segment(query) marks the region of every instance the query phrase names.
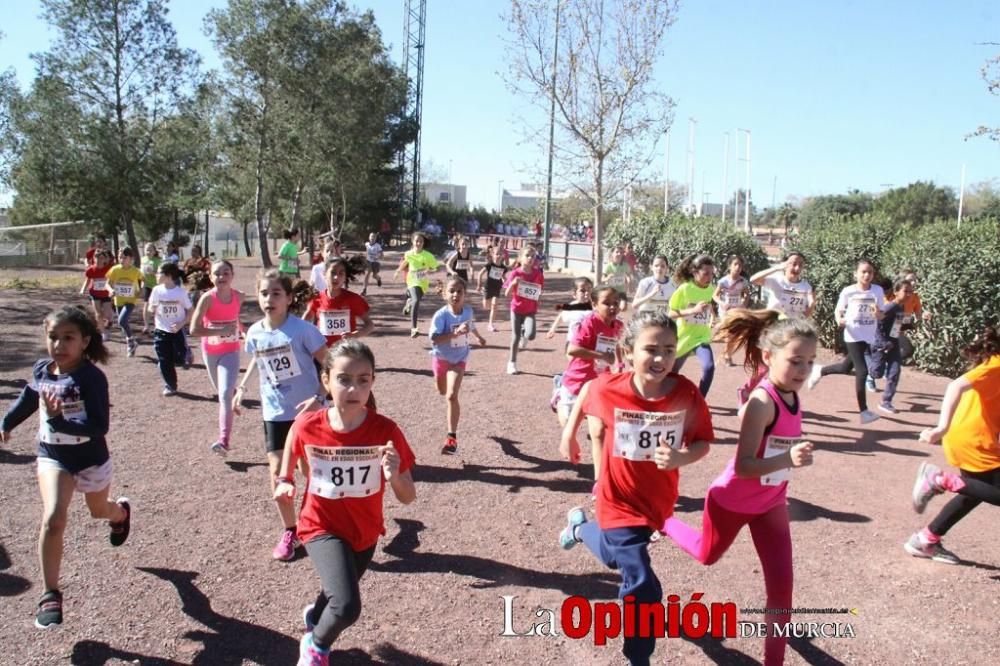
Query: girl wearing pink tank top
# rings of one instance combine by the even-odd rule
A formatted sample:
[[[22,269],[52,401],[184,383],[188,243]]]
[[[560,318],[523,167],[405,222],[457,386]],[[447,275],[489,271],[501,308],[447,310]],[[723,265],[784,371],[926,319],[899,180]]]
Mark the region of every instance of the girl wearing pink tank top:
[[[215,452],[223,455],[228,452],[233,419],[232,399],[239,376],[242,327],[239,318],[244,296],[241,292],[232,288],[233,268],[229,261],[221,260],[212,265],[212,278],[215,286],[200,299],[192,317],[191,336],[200,336],[205,364],[208,371],[210,383],[219,400],[219,439],[209,446]]]
[[[812,444],[801,440],[801,408],[797,393],[808,378],[815,360],[817,341],[815,330],[804,320],[778,320],[778,312],[739,310],[728,314],[723,329],[737,344],[730,348],[747,347],[747,363],[754,377],[765,366],[768,373],[752,391],[743,414],[737,451],[722,473],[709,487],[705,500],[702,528],[699,532],[674,517],[666,519],[663,530],[678,546],[702,564],[712,565],[723,556],[744,526],[748,526],[761,563],[766,589],[766,608],[783,611],[792,608],[792,552],[786,492],[791,469],[809,465],[812,461]],[[787,639],[774,633],[775,624],[780,626],[790,621],[790,613],[781,612],[764,615],[768,630],[764,652],[764,664],[769,666],[783,663]]]

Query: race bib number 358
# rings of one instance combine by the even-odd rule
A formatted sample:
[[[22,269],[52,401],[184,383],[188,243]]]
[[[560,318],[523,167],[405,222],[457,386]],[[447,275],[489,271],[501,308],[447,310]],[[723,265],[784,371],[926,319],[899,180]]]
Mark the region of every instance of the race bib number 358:
[[[350,324],[350,311],[345,309],[339,309],[341,310],[319,311],[318,315],[319,329],[326,336],[343,335],[351,331]]]
[[[669,413],[622,410],[616,408],[614,412],[615,429],[614,448],[613,456],[639,462],[652,461],[654,452],[659,440],[662,444],[674,449],[682,448],[686,412],[683,410]]]
[[[336,447],[323,447],[306,445],[305,449],[310,469],[308,493],[331,500],[367,497],[380,491],[382,479],[381,458],[378,446]]]

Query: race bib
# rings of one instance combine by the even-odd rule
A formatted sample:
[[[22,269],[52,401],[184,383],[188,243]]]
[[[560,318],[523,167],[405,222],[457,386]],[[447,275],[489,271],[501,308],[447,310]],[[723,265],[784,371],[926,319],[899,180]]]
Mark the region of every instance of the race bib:
[[[414,270],[410,272],[414,280],[421,281],[427,277],[428,273],[427,269],[420,269],[418,270]]]
[[[338,500],[346,497],[359,498],[370,496],[378,492],[381,488],[382,477],[381,458],[378,446],[324,447],[306,445],[305,450],[310,470],[308,493],[330,500]]]
[[[889,337],[894,339],[899,337],[900,335],[903,323],[903,317],[896,317],[892,326],[889,333]]]
[[[617,337],[610,336],[598,335],[595,348],[596,352],[604,354],[609,353],[614,353],[616,349],[618,340]],[[608,363],[603,360],[595,360],[594,366],[596,371],[600,372],[609,367]]]
[[[317,319],[319,329],[325,336],[341,336],[351,331],[350,322],[350,311],[346,309],[328,311],[319,311]]]
[[[455,261],[455,271],[468,271],[471,267],[471,260],[464,260],[460,259]]]
[[[796,290],[787,288],[784,288],[780,296],[780,301],[785,314],[790,317],[802,316],[806,312],[807,306],[806,292]]]
[[[179,301],[160,301],[157,305],[157,312],[163,320],[171,322],[178,321],[183,319],[183,311]]]
[[[258,350],[258,362],[260,371],[274,384],[294,378],[302,373],[297,359],[290,345],[281,345],[266,349]]]
[[[743,303],[743,294],[742,290],[737,290],[733,291],[725,292],[725,300],[726,306],[730,308],[735,307],[740,307]]]
[[[876,321],[876,317],[877,305],[874,297],[865,295],[866,296],[852,296],[849,301],[846,318],[850,324],[856,327],[870,327],[875,325]]]
[[[685,319],[689,324],[696,325],[703,325],[707,326],[709,324],[711,316],[711,308],[705,308],[702,312],[686,316]],[[688,308],[693,307],[698,304],[694,303],[689,303]]]
[[[44,410],[39,408],[39,427],[38,436],[40,441],[47,444],[60,445],[76,445],[88,442],[88,437],[71,435],[55,431],[49,424]],[[62,406],[63,417],[67,420],[82,423],[86,422],[87,417],[83,400],[63,401]]]
[[[616,408],[614,412],[615,428],[614,447],[613,456],[637,462],[652,461],[658,438],[660,442],[669,447],[678,450],[682,447],[685,418],[685,411],[667,413],[624,410]]]
[[[523,298],[533,301],[538,301],[542,290],[541,285],[534,283],[522,281],[519,281],[517,289],[517,295]]]
[[[92,291],[106,291],[107,284],[107,280],[104,278],[96,278],[92,280]]]
[[[912,324],[914,321],[914,315],[912,314],[904,314],[902,318],[902,324],[907,325]]]
[[[231,326],[235,326],[235,332],[230,335],[210,335],[207,340],[209,345],[220,345],[239,341],[239,326],[236,320],[228,321],[213,322],[212,328],[217,329],[222,329]]]
[[[155,275],[157,269],[155,265],[151,263],[146,263],[142,265],[142,273],[149,275]]]
[[[467,333],[451,338],[450,343],[450,347],[455,348],[464,348],[469,346],[468,332]],[[461,323],[453,326],[451,331],[454,335],[455,330],[462,325]],[[471,319],[470,321],[470,328],[471,326]]]
[[[129,298],[133,296],[135,291],[133,283],[129,282],[125,283],[116,283],[114,286],[114,292],[117,297]]]
[[[503,279],[504,271],[502,267],[491,267],[488,272],[488,278],[491,280],[496,280],[498,281]]]
[[[607,285],[618,287],[623,287],[626,283],[626,278],[624,274],[614,274],[609,277],[606,281]]]
[[[766,441],[764,455],[764,459],[786,454],[793,446],[798,444],[801,440],[800,438],[791,438],[785,437],[769,436]],[[791,470],[790,468],[785,468],[760,477],[760,485],[775,486],[788,481]]]

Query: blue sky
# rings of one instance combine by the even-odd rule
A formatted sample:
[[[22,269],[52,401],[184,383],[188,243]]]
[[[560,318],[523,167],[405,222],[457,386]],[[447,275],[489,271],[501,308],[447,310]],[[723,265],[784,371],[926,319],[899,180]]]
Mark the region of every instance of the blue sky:
[[[986,59],[1000,50],[983,42],[1000,42],[1000,1],[980,0],[946,3],[929,0],[902,0],[821,2],[817,0],[691,0],[682,3],[676,22],[668,31],[656,83],[678,103],[670,136],[670,180],[685,181],[689,117],[697,118],[695,200],[721,201],[725,131],[730,133],[729,193],[743,184],[745,165],[735,163],[735,128],[750,128],[752,135],[752,186],[754,203],[762,207],[791,198],[856,189],[875,191],[924,179],[958,188],[963,163],[968,184],[1000,177],[1000,144],[982,138],[965,139],[979,124],[1000,125],[1000,97],[989,95],[979,71]],[[523,144],[517,118],[536,113],[509,92],[503,81],[505,25],[500,17],[508,5],[502,1],[428,0],[422,154],[440,174],[468,187],[469,202],[496,207],[500,180],[508,190],[531,179],[543,157],[533,145]],[[0,68],[14,67],[23,87],[30,83],[34,70],[28,54],[44,49],[50,38],[36,0],[22,0],[3,14]],[[209,39],[202,32],[202,18],[211,7],[225,5],[221,0],[175,0],[169,5],[180,43],[201,53],[206,68],[220,66]],[[354,4],[375,14],[394,59],[401,57],[404,0],[376,0]],[[664,159],[659,156],[643,176],[658,181],[663,179]],[[663,154],[662,138],[655,149]]]

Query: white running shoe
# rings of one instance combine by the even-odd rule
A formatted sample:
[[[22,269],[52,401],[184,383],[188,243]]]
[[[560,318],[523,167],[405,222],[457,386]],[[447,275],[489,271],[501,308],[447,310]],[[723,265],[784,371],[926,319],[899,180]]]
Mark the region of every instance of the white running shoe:
[[[814,364],[809,377],[806,384],[808,390],[812,390],[816,385],[822,378],[822,374],[821,373],[823,366],[819,364]]]
[[[515,362],[508,362],[507,367],[507,374],[514,375],[518,374],[518,370]]]
[[[871,423],[881,418],[878,414],[866,409],[860,413],[859,417],[861,425],[866,425]]]

